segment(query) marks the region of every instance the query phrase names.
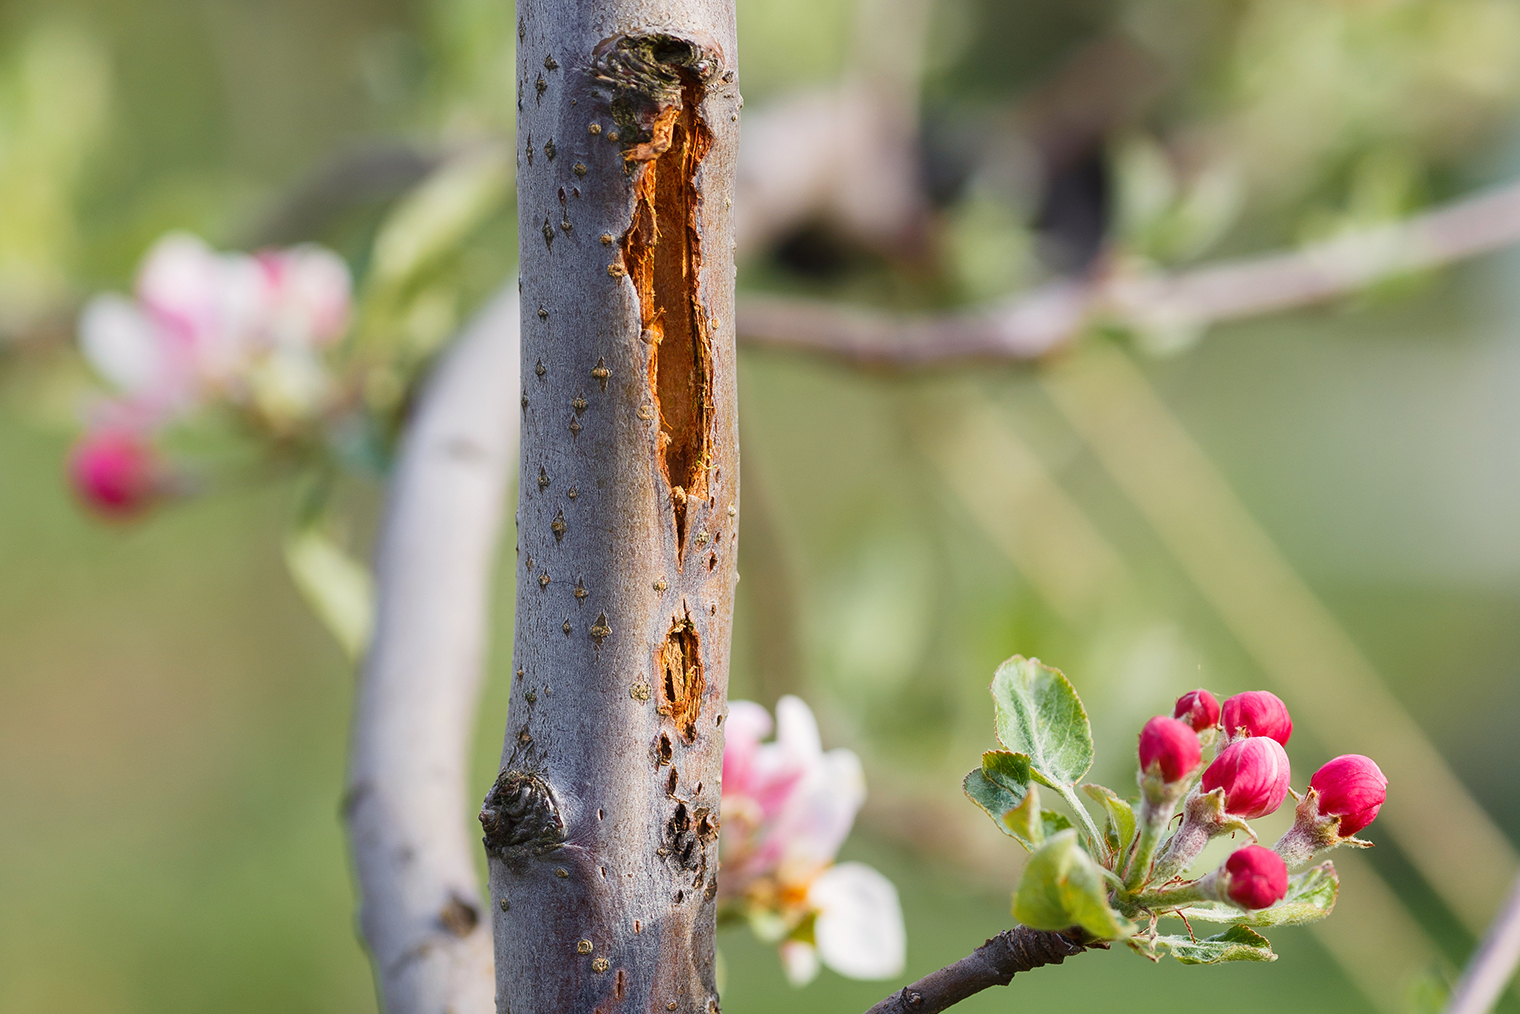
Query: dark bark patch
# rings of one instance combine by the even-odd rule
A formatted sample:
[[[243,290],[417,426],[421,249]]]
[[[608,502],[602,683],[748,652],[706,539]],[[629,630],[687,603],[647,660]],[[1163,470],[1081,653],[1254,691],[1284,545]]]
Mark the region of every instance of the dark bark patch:
[[[488,855],[511,862],[542,854],[559,847],[565,840],[566,833],[552,789],[540,775],[520,770],[502,771],[486,797],[479,815],[480,822],[485,833],[483,841]]]

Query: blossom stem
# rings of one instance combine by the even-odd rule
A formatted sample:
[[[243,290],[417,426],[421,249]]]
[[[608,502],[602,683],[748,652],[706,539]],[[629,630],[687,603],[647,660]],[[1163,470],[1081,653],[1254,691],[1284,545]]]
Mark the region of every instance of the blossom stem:
[[[1138,909],[1157,911],[1180,908],[1201,901],[1217,900],[1216,877],[1211,874],[1210,876],[1169,889],[1160,890],[1139,895],[1133,899],[1132,904]]]
[[[1090,813],[1073,792],[1069,786],[1055,786],[1058,792],[1083,825],[1083,829],[1104,864],[1110,866],[1117,860],[1110,851],[1106,840],[1094,821]]]
[[[1014,974],[1050,964],[1060,964],[1066,958],[1093,947],[1107,948],[1106,942],[1088,942],[1081,930],[1041,931],[1020,925],[992,937],[969,955],[926,976],[896,992],[869,1009],[865,1014],[936,1014],[987,988],[1008,985]]]
[[[1149,799],[1142,799],[1139,817],[1139,829],[1136,847],[1129,868],[1124,874],[1125,889],[1131,892],[1138,890],[1151,880],[1149,874],[1164,832],[1175,811],[1175,800],[1153,801]]]
[[[1215,830],[1193,819],[1191,814],[1185,814],[1183,822],[1171,839],[1156,863],[1152,876],[1153,881],[1164,882],[1184,871],[1201,852],[1213,836]]]

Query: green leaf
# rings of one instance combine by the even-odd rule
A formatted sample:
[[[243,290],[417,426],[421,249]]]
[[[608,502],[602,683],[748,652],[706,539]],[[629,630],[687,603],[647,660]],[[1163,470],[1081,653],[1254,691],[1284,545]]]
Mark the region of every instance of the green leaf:
[[[1300,925],[1322,920],[1332,912],[1338,896],[1338,876],[1332,862],[1326,862],[1290,877],[1287,893],[1283,900],[1268,909],[1247,913],[1223,903],[1207,902],[1183,910],[1180,914],[1191,920],[1195,919],[1214,922],[1233,922],[1249,926],[1283,926]]]
[[[382,224],[373,244],[373,283],[396,287],[418,274],[428,264],[459,244],[509,198],[515,167],[511,151],[499,146],[478,146],[449,161],[398,202]]]
[[[1062,831],[1073,828],[1072,822],[1063,814],[1048,810],[1041,810],[1040,815],[1043,832],[1041,838],[1049,838]]]
[[[1107,880],[1102,870],[1080,845],[1075,829],[1066,829],[1052,836],[1029,859],[1014,897],[1012,912],[1017,920],[1035,929],[1060,930],[1079,925],[1099,939],[1122,939],[1133,933],[1135,926],[1109,907]]]
[[[1214,964],[1233,961],[1275,961],[1276,957],[1268,940],[1244,925],[1237,925],[1223,933],[1197,940],[1184,936],[1160,936],[1134,941],[1138,949],[1154,959],[1162,952],[1168,952],[1182,964]]]
[[[1086,784],[1081,787],[1087,795],[1103,806],[1108,818],[1105,833],[1110,849],[1115,856],[1122,858],[1127,855],[1137,832],[1137,824],[1133,806],[1104,785]]]
[[[1028,850],[1032,851],[1045,839],[1045,833],[1037,788],[1033,783],[1026,756],[1005,751],[989,751],[983,755],[983,767],[969,773],[962,784],[966,795],[989,815],[1003,832],[1014,838]]]
[[[990,686],[995,705],[995,729],[999,740],[1008,750],[1027,755],[1033,777],[1051,788],[1068,788],[1084,776],[1091,765],[1094,753],[1089,720],[1082,704],[1067,678],[1059,671],[1035,660],[1014,656],[999,667]]]
[[[313,611],[339,643],[350,660],[357,660],[368,646],[373,620],[373,582],[368,568],[348,554],[317,525],[309,525],[291,532],[285,539],[284,553],[288,569],[296,586]]]

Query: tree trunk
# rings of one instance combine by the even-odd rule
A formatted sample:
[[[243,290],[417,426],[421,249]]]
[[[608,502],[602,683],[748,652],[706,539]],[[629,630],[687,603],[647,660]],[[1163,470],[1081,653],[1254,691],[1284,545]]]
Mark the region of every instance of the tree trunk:
[[[487,626],[486,619],[503,496],[517,441],[517,405],[503,402],[501,388],[518,386],[517,294],[498,295],[475,319],[427,382],[407,431],[389,488],[387,510],[376,557],[378,622],[359,685],[345,815],[348,821],[361,900],[360,926],[373,962],[377,988],[387,1014],[486,1014],[492,1006],[489,922],[483,916],[466,816],[466,757],[477,709]]]
[[[714,935],[722,737],[735,573],[738,497],[731,208],[738,114],[733,0],[522,0],[518,27],[520,268],[523,318],[522,450],[518,524],[518,583],[512,704],[500,774],[482,809],[493,903],[499,1012],[715,1011]]]

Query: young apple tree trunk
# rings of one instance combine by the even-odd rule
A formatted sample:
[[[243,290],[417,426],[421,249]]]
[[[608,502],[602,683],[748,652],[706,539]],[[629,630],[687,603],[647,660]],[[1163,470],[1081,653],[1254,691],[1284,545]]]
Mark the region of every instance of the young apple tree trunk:
[[[738,476],[731,205],[739,110],[733,0],[520,0],[518,32],[518,158],[522,325],[521,455],[513,696],[500,773],[482,808],[494,923],[499,1012],[715,1011],[714,934],[722,736],[737,550]]]

